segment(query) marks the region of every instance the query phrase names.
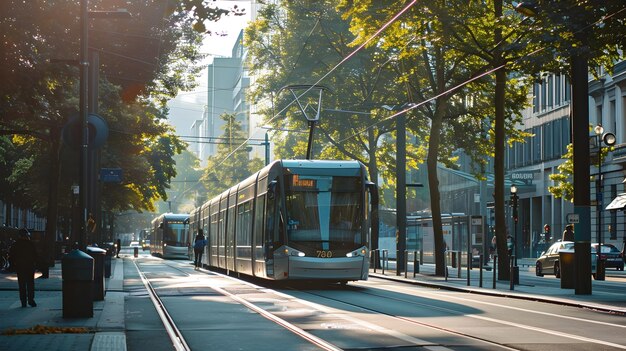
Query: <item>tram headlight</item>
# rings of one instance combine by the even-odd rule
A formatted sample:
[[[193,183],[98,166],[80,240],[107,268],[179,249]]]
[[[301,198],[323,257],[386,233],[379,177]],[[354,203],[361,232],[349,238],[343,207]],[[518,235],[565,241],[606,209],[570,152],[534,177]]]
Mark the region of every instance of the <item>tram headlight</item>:
[[[301,257],[305,257],[306,255],[305,253],[295,249],[289,247],[285,247],[284,252],[285,255],[296,256]]]
[[[366,256],[367,252],[367,249],[363,247],[363,248],[358,249],[353,251],[346,254],[346,257],[353,257]]]

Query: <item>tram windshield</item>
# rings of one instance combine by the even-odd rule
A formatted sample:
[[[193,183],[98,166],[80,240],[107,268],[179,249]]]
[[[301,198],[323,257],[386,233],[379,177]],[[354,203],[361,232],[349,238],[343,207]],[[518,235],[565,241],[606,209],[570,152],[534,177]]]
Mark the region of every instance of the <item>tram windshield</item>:
[[[164,225],[163,236],[163,242],[168,245],[177,246],[187,246],[186,233],[186,224],[183,223],[183,221],[169,221]]]
[[[363,211],[362,181],[360,177],[337,176],[293,175],[288,175],[286,180],[286,207],[288,236],[287,241],[296,248],[304,246],[321,250],[351,250],[364,245],[366,238],[362,228],[364,224]]]

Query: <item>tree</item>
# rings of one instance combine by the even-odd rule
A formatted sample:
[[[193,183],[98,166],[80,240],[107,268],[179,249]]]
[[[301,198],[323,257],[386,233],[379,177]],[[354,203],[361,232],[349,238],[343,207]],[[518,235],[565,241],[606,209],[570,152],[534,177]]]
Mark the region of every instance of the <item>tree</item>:
[[[487,74],[495,61],[491,51],[507,43],[508,34],[494,41],[494,26],[506,26],[510,18],[497,16],[482,3],[474,4],[463,1],[434,2],[413,6],[398,20],[392,23],[381,34],[381,39],[370,43],[392,52],[401,46],[399,80],[407,87],[409,99],[419,103],[413,112],[419,118],[429,120],[427,137],[419,128],[412,132],[419,137],[429,146],[426,158],[435,242],[436,275],[445,274],[444,250],[437,166],[440,162],[455,169],[458,151],[463,150],[474,162],[476,177],[483,178],[489,158],[496,154],[494,144],[483,142],[493,138],[494,105],[493,100],[492,80]],[[401,3],[385,4],[364,0],[365,1],[342,1],[340,7],[351,19],[353,33],[359,33],[357,44],[361,43],[407,6]],[[515,132],[514,126],[521,118],[519,112],[524,107],[526,95],[524,87],[516,84],[507,85],[509,97],[500,112],[507,111],[506,119],[502,115],[503,124],[496,124],[501,128],[507,128],[512,141],[521,139],[523,133]],[[495,81],[504,82],[500,74]]]
[[[200,178],[201,178],[203,171],[200,166],[200,162],[196,155],[185,149],[179,154],[174,156],[174,161],[176,165],[176,176],[170,181],[171,187],[169,190],[167,198],[172,200],[168,201],[173,204],[173,211],[177,213],[189,213],[192,209],[201,205],[206,200],[206,191]],[[159,214],[170,210],[170,204],[158,203]]]
[[[259,158],[249,159],[247,147],[241,145],[240,140],[246,140],[246,135],[241,128],[241,123],[237,121],[235,114],[224,113],[220,117],[226,122],[223,126],[225,140],[217,147],[217,153],[209,157],[201,179],[206,190],[206,200],[210,199],[246,178],[251,174],[261,169],[263,165],[263,161]]]
[[[0,88],[0,133],[14,135],[11,140],[17,158],[4,182],[14,193],[2,199],[21,198],[25,205],[40,213],[48,212],[48,237],[55,237],[57,217],[53,211],[58,204],[61,209],[69,211],[72,201],[69,187],[77,177],[75,152],[61,144],[61,130],[78,105],[78,69],[74,65],[80,36],[78,22],[79,2],[67,0],[31,3],[10,0],[0,3],[0,10],[4,15],[0,22],[0,30],[3,36],[0,53],[0,77],[4,83]],[[125,184],[106,193],[103,201],[111,209],[134,208],[139,210],[152,208],[155,198],[166,195],[167,181],[176,174],[169,171],[164,176],[149,178],[144,175],[155,172],[151,167],[160,163],[145,158],[159,146],[152,143],[171,132],[163,122],[167,116],[163,105],[168,98],[174,96],[179,90],[191,87],[198,70],[200,35],[191,28],[191,19],[183,13],[176,13],[166,19],[162,17],[165,4],[149,1],[117,2],[136,16],[131,24],[106,20],[90,21],[91,45],[102,55],[100,113],[108,122],[111,129],[111,138],[101,153],[104,166],[125,166]],[[171,136],[173,146],[159,153],[165,161],[181,149],[179,140]],[[90,10],[110,10],[117,3],[92,1]],[[147,46],[136,43],[152,39],[154,51],[142,50]],[[108,40],[112,35],[117,40]]]

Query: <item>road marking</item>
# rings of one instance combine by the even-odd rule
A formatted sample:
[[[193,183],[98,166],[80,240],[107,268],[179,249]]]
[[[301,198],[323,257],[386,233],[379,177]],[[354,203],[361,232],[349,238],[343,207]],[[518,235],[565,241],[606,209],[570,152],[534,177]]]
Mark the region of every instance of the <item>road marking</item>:
[[[626,346],[604,341],[556,331],[548,330],[541,328],[523,324],[516,323],[498,319],[476,315],[464,314],[462,312],[447,308],[423,304],[414,302],[434,309],[461,314],[467,317],[489,321],[494,323],[507,325],[543,333],[591,343],[604,345],[626,350]],[[625,326],[603,322],[594,321],[573,317],[559,315],[545,312],[535,311],[530,311],[515,307],[501,305],[497,304],[458,297],[450,295],[446,295],[446,296],[457,300],[475,302],[476,303],[490,305],[502,308],[506,308],[510,309],[562,318],[617,327],[624,328]],[[409,289],[401,287],[393,286],[393,290],[387,286],[384,288],[389,291],[396,292],[399,290],[410,291]],[[439,297],[442,295],[439,294],[424,292],[428,295]],[[378,284],[376,288],[381,288]],[[424,293],[420,290],[420,294]],[[410,292],[415,293],[415,291]]]

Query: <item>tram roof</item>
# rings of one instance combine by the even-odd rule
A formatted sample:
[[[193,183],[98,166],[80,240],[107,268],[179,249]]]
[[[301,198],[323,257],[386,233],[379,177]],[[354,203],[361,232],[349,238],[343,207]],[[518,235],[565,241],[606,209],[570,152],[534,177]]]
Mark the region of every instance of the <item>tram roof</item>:
[[[281,160],[278,162],[282,162],[283,167],[315,168],[360,168],[362,164],[358,161],[350,160]]]

